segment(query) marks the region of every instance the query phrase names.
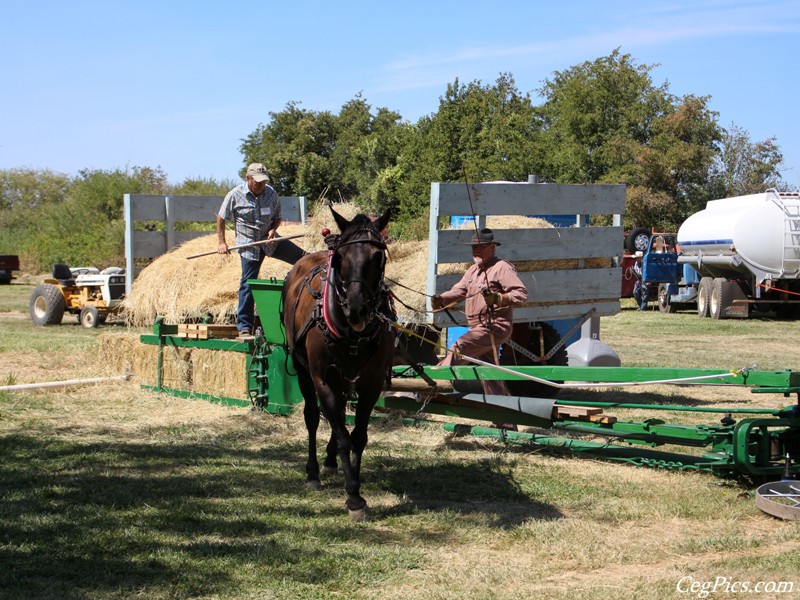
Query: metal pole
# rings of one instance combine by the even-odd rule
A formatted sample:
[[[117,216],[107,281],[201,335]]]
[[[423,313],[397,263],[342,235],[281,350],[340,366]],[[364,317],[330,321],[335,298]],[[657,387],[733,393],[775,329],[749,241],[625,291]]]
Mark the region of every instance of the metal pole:
[[[129,380],[132,375],[130,372],[124,375],[98,378],[78,379],[41,383],[21,384],[4,386],[0,386],[0,392],[9,391],[20,391],[68,387],[115,381]]]

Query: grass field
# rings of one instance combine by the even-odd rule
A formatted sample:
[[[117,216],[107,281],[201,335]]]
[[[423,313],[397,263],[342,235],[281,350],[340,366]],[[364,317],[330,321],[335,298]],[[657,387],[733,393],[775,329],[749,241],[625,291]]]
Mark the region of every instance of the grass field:
[[[458,598],[581,598],[593,599],[702,597],[703,586],[719,581],[714,598],[738,597],[736,583],[763,584],[770,590],[754,597],[800,597],[800,525],[767,516],[754,506],[751,482],[722,480],[706,474],[664,471],[555,455],[535,448],[482,439],[449,437],[439,427],[403,428],[393,418],[372,428],[363,468],[363,493],[372,507],[372,520],[353,525],[345,514],[341,476],[326,479],[321,493],[304,489],[305,430],[300,416],[283,417],[145,392],[134,381],[46,391],[0,392],[0,597],[13,599],[200,598],[400,598],[407,600]],[[601,334],[629,366],[800,368],[799,322],[774,320],[716,321],[689,314],[640,313],[627,306],[619,315],[603,319]],[[0,286],[0,385],[117,375],[98,352],[98,335],[121,326],[86,331],[68,316],[60,327],[35,328],[26,314],[32,283]],[[746,406],[782,406],[795,400],[737,391],[720,397],[719,388],[663,387],[596,392],[597,398]],[[793,581],[794,593],[780,593],[774,584]]]

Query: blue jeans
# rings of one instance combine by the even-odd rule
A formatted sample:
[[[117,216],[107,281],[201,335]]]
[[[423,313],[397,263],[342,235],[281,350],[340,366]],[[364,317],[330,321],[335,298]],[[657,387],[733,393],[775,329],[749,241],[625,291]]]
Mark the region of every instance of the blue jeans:
[[[649,295],[649,291],[647,285],[640,281],[636,281],[633,291],[633,296],[634,298],[640,306],[640,310],[646,309],[648,301]]]
[[[257,279],[261,265],[264,259],[264,255],[260,254],[259,260],[249,260],[240,256],[242,273],[238,295],[237,324],[237,330],[254,330],[255,326],[254,307],[254,300],[251,288],[246,281],[250,279]]]

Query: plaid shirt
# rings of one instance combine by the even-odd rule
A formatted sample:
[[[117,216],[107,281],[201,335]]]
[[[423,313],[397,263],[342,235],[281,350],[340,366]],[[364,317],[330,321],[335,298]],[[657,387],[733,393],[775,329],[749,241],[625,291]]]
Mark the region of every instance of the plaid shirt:
[[[256,196],[248,189],[246,182],[235,187],[226,195],[219,211],[219,216],[226,221],[234,220],[236,239],[236,245],[246,244],[266,239],[269,231],[277,220],[281,218],[281,207],[278,196],[274,189],[268,185],[260,195]],[[248,248],[239,249],[240,256],[249,260],[258,260],[261,254],[271,257],[277,244],[265,244]]]

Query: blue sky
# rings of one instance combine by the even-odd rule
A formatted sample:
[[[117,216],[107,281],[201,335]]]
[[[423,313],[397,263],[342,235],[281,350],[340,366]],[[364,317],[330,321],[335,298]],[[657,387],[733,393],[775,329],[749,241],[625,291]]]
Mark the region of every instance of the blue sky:
[[[640,64],[659,64],[651,73],[655,85],[667,82],[672,93],[708,96],[722,126],[739,125],[756,141],[775,136],[785,156],[784,179],[800,188],[799,62],[800,4],[794,0],[560,1],[474,1],[332,2],[295,0],[291,2],[138,0],[8,2],[3,3],[0,22],[0,62],[4,84],[0,99],[0,169],[26,167],[75,174],[82,168],[110,170],[136,166],[160,166],[174,184],[190,176],[235,180],[242,165],[241,140],[293,101],[307,110],[336,112],[359,93],[373,106],[393,109],[411,122],[435,112],[449,82],[494,82],[500,72],[512,73],[521,92],[535,92],[552,73],[611,53],[617,46]]]

